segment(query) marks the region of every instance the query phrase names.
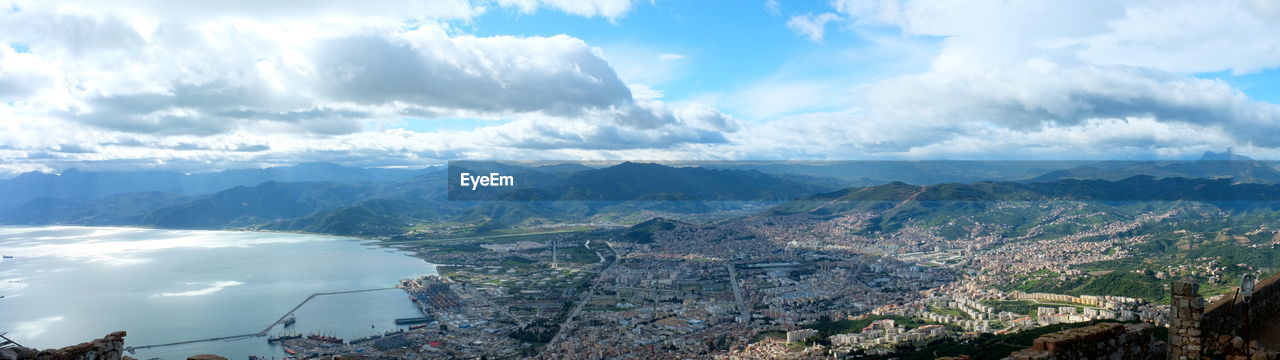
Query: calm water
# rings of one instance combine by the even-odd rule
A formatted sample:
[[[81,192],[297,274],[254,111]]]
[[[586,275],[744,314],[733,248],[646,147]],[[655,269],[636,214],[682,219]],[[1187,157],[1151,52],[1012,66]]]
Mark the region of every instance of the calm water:
[[[28,228],[0,227],[0,254],[14,257],[0,261],[0,330],[23,345],[42,348],[66,346],[102,336],[116,330],[127,330],[126,345],[138,346],[258,332],[313,293],[391,287],[400,279],[436,273],[434,264],[348,238],[294,234],[86,227],[50,227]],[[297,312],[296,332],[329,332],[348,339],[392,329],[394,318],[421,316],[402,290],[389,290],[317,297]],[[183,359],[196,353],[214,353],[238,360],[250,355],[283,355],[279,350],[266,344],[264,337],[244,340],[202,343],[140,351],[135,358]]]

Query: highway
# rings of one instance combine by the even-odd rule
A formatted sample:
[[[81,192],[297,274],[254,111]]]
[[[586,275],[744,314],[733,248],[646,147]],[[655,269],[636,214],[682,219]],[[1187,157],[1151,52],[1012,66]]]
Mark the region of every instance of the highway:
[[[736,276],[736,272],[734,266],[731,262],[726,262],[725,265],[729,273],[730,279],[735,300],[739,307],[742,315],[748,319],[750,318],[749,312],[743,300],[738,282]]]

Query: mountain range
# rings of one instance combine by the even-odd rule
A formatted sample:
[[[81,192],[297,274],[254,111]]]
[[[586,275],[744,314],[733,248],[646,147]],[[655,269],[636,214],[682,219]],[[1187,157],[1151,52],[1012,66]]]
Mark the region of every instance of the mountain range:
[[[1229,179],[1236,183],[1254,183],[1271,184],[1280,183],[1280,172],[1274,162],[1257,161],[1240,155],[1225,153],[1206,152],[1198,161],[1106,161],[1068,169],[1053,171],[1028,180],[1026,182],[1049,182],[1067,179],[1090,179],[1119,180],[1139,175],[1146,175],[1158,178],[1192,178]]]
[[[326,163],[305,163],[300,165],[257,169],[235,169],[216,172],[192,174],[166,171],[120,171],[94,172],[71,169],[58,173],[28,172],[11,179],[0,180],[0,209],[14,208],[40,198],[46,198],[74,202],[85,202],[112,195],[131,192],[159,192],[178,195],[195,195],[208,194],[229,189],[238,186],[252,186],[271,181],[282,182],[317,181],[344,183],[399,181],[439,169],[414,170],[375,168],[355,168]]]
[[[974,171],[967,178],[997,177],[1006,180],[910,184],[902,181],[885,182],[851,174],[825,177],[839,170],[811,164],[714,164],[706,166],[672,166],[649,163],[625,162],[606,167],[567,163],[544,165],[468,162],[417,170],[352,168],[329,164],[306,164],[288,167],[189,174],[162,172],[83,172],[71,170],[58,174],[27,173],[0,183],[0,224],[21,225],[69,224],[90,225],[119,225],[201,229],[257,229],[371,236],[397,235],[422,224],[442,223],[459,225],[480,233],[530,225],[589,221],[638,214],[696,214],[777,205],[763,214],[822,216],[858,211],[880,212],[867,231],[893,231],[908,222],[984,213],[996,201],[1180,202],[1271,202],[1280,197],[1280,176],[1270,163],[1208,152],[1203,160],[1187,162],[1107,162],[1083,164],[1011,162],[1004,168],[993,162],[872,162],[838,165],[878,176],[888,176],[896,169],[919,179],[931,169],[940,169],[935,180],[958,176],[967,165]],[[461,197],[446,184],[462,171],[480,172],[497,171],[521,178],[517,186]],[[1048,167],[1053,169],[1035,176],[1028,172]],[[780,173],[787,169],[802,169],[793,173]]]
[[[417,171],[377,169],[378,181],[355,181],[355,177],[338,177],[345,181],[267,181],[252,186],[240,185],[202,195],[153,191],[122,192],[88,200],[85,192],[44,191],[61,196],[41,196],[0,212],[0,223],[19,225],[62,224],[147,226],[165,228],[221,229],[261,229],[355,235],[395,235],[419,223],[440,222],[468,224],[483,232],[534,222],[580,221],[601,214],[647,211],[694,213],[741,208],[742,204],[754,200],[781,201],[835,188],[789,177],[744,170],[717,170],[632,163],[624,163],[604,168],[576,168],[560,166],[549,169],[506,166],[504,171],[543,186],[535,188],[518,188],[487,199],[449,200],[445,172],[441,168]],[[358,174],[362,169],[331,167],[343,174]],[[24,185],[33,177],[25,176],[11,180]],[[163,185],[162,180],[149,184],[150,188]],[[123,174],[111,174],[116,178],[130,178]],[[102,189],[128,189],[121,186]],[[82,179],[95,177],[74,175]]]

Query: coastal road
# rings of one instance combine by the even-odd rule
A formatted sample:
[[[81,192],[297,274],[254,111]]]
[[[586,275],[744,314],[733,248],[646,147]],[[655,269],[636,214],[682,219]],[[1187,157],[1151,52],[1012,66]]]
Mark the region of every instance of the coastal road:
[[[398,241],[382,241],[381,243],[386,245],[407,244],[422,244],[426,243],[441,244],[453,244],[481,240],[499,239],[503,238],[553,234],[580,232],[594,229],[592,228],[572,228],[568,229],[561,229],[549,231],[516,233],[493,235],[430,239]]]

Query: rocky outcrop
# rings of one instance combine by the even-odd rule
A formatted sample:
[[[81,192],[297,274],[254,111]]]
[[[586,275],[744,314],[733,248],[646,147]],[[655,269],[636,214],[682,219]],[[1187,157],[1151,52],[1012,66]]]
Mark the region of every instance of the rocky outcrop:
[[[22,347],[17,347],[0,350],[0,358],[7,360],[113,360],[133,359],[124,355],[124,338],[127,332],[120,331],[109,334],[103,338],[59,349],[38,350]]]

